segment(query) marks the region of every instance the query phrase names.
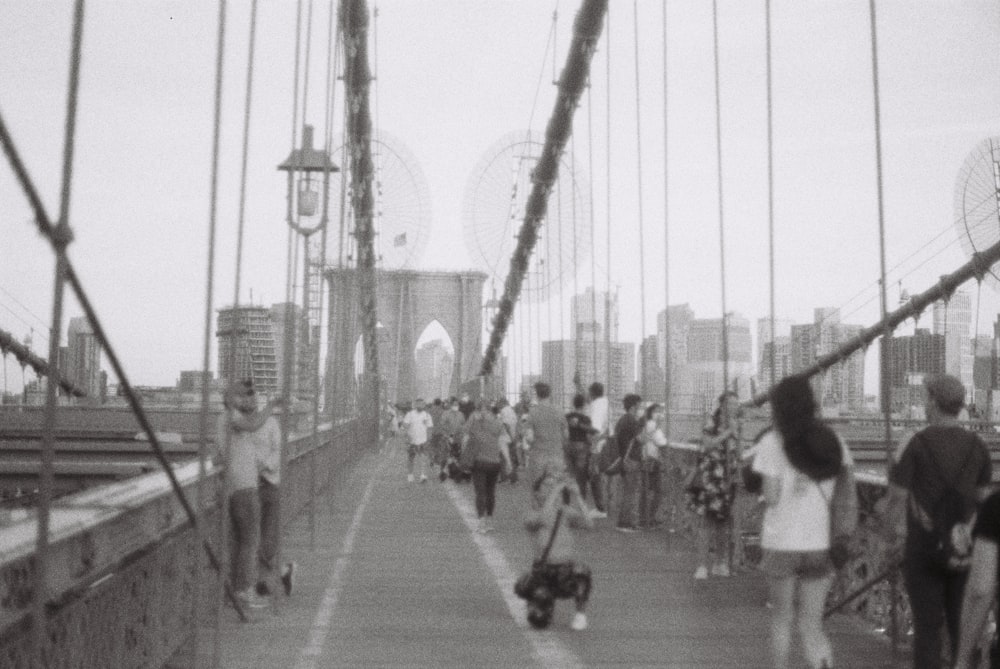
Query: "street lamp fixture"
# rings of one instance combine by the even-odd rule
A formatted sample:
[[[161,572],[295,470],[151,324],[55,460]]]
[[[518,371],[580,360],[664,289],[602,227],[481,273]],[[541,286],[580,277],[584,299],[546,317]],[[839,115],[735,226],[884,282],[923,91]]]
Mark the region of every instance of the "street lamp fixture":
[[[331,173],[340,171],[326,151],[313,148],[313,127],[307,124],[303,126],[302,142],[300,148],[292,150],[287,159],[276,168],[289,174],[288,195],[290,202],[288,224],[301,234],[309,236],[323,225],[322,220],[312,227],[302,226],[298,219],[315,216],[319,207],[319,184],[318,173]],[[291,215],[291,199],[295,192],[295,210],[298,215],[294,219]],[[296,177],[298,177],[298,187],[293,188]]]

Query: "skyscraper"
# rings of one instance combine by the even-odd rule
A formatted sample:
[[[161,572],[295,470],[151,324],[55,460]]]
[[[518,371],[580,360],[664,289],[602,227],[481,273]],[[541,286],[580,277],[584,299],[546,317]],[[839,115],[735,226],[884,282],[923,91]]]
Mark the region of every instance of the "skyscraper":
[[[971,345],[972,301],[969,292],[959,290],[954,293],[948,302],[935,302],[932,308],[933,325],[932,333],[945,336],[945,372],[960,379],[970,393],[973,386],[973,365]]]
[[[792,325],[791,330],[791,372],[799,372],[813,365],[819,357],[831,353],[843,344],[860,334],[863,326],[840,323],[839,310],[831,308],[819,308],[814,310],[814,323],[806,325]],[[844,361],[831,367],[825,373],[814,376],[813,384],[817,397],[825,411],[833,413],[841,411],[858,412],[864,407],[864,351],[857,351]]]
[[[594,288],[588,286],[582,294],[574,295],[571,300],[570,313],[572,328],[572,334],[573,338],[601,341],[605,341],[605,335],[612,342],[618,342],[619,320],[617,296],[604,292],[595,292]]]
[[[88,319],[84,317],[74,317],[69,320],[66,353],[66,368],[63,372],[64,376],[78,388],[87,393],[88,397],[98,400],[101,394],[100,369],[100,345]]]
[[[256,305],[242,305],[237,308],[227,307],[218,310],[217,330],[218,348],[218,374],[220,381],[227,384],[236,379],[252,378],[257,391],[275,396],[283,391],[284,367],[284,343],[286,339],[286,316],[292,319],[290,324],[298,329],[297,335],[301,333],[301,307],[290,303],[278,303],[269,308]],[[304,337],[295,336],[297,354],[293,352],[291,387],[292,396],[301,397],[312,389],[312,379],[301,377],[303,371],[298,362],[306,352]]]

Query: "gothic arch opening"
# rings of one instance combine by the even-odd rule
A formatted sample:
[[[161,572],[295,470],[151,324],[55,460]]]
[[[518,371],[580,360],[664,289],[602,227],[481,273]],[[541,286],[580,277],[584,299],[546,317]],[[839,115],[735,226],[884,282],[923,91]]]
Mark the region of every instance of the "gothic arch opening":
[[[435,398],[444,398],[449,397],[455,361],[455,347],[450,336],[438,320],[432,320],[424,329],[418,338],[414,349],[416,396],[425,398],[429,401]]]

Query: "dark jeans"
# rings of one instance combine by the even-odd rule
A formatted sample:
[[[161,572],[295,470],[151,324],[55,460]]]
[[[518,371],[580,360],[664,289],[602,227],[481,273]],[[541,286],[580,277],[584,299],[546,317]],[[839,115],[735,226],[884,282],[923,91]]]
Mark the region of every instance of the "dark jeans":
[[[641,483],[640,461],[625,459],[621,475],[621,495],[617,525],[621,527],[636,527],[635,516],[638,494]]]
[[[258,581],[264,581],[270,584],[277,577],[277,560],[280,536],[279,523],[279,504],[280,496],[279,487],[260,478],[258,488],[260,504],[260,540],[258,556]]]
[[[966,581],[968,576],[967,572],[950,572],[931,561],[925,552],[911,546],[907,547],[903,570],[905,585],[910,603],[914,628],[913,660],[914,669],[938,669],[943,668],[941,627],[943,623],[947,625],[952,658],[957,647],[962,600]]]
[[[590,445],[586,442],[580,442],[572,441],[565,445],[564,451],[567,468],[579,487],[581,498],[586,499],[586,494],[590,481],[590,462],[591,458],[590,451]]]
[[[472,480],[475,493],[475,499],[477,514],[480,517],[493,515],[495,504],[495,494],[497,482],[501,469],[501,464],[476,460],[472,467]]]
[[[231,578],[235,591],[243,591],[252,586],[254,582],[254,564],[260,541],[260,505],[257,492],[254,488],[246,488],[232,492],[229,499]]]
[[[646,527],[653,527],[657,522],[657,515],[662,499],[662,468],[659,462],[655,461],[644,462],[641,476],[642,484],[640,498],[640,524]]]

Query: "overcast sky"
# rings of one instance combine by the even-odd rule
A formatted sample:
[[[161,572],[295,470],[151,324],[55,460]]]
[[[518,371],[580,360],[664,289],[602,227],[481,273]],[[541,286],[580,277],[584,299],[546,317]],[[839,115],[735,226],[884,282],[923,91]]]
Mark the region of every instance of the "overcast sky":
[[[135,385],[173,385],[181,369],[200,369],[203,343],[217,6],[213,2],[87,2],[70,221],[76,234],[70,255]],[[670,0],[667,19],[667,194],[664,189],[663,2],[638,1],[638,96],[633,2],[611,0],[610,19],[593,60],[592,87],[576,114],[573,147],[577,175],[593,205],[599,290],[609,281],[621,296],[622,339],[634,341],[655,331],[655,315],[665,305],[664,268],[669,265],[670,303],[689,303],[700,318],[722,315],[711,1]],[[555,68],[562,69],[578,3],[540,0],[381,0],[370,38],[378,125],[426,179],[429,207],[426,239],[420,268],[463,269],[482,265],[462,244],[466,196],[488,153],[520,130],[541,137],[555,98],[552,51],[545,51],[555,20]],[[862,0],[773,0],[772,7],[774,178],[777,317],[809,322],[815,307],[841,307],[843,321],[867,325],[877,320],[878,238],[871,48],[868,3]],[[1000,135],[1000,8],[991,0],[877,2],[886,241],[892,307],[901,285],[912,294],[923,290],[967,259],[957,241],[955,192],[965,159],[984,138]],[[727,308],[754,320],[768,314],[767,110],[764,1],[719,0],[719,48]],[[258,16],[245,207],[246,228],[241,301],[269,304],[284,300],[286,263],[285,181],[275,168],[292,146],[296,4],[290,0],[261,3]],[[58,210],[72,3],[0,0],[0,110],[52,217]],[[33,329],[33,348],[46,356],[54,257],[31,223],[31,211],[5,162],[0,167],[0,328],[22,337]],[[228,12],[215,306],[232,303],[250,2],[230,2]],[[315,1],[307,115],[323,142],[327,2]],[[988,332],[1000,304],[995,290],[983,288],[979,331]],[[21,370],[10,358],[5,364],[8,390],[20,388]],[[577,288],[590,284],[590,261],[578,268]],[[609,209],[612,229],[610,279],[605,260]],[[668,200],[669,253],[665,263],[664,210]],[[334,117],[339,135],[342,91],[337,90]],[[83,312],[70,297],[64,321]],[[559,314],[556,290],[543,312]],[[574,283],[569,277],[561,294],[567,303]],[[645,251],[639,263],[639,212]],[[878,358],[868,356],[869,381]]]

